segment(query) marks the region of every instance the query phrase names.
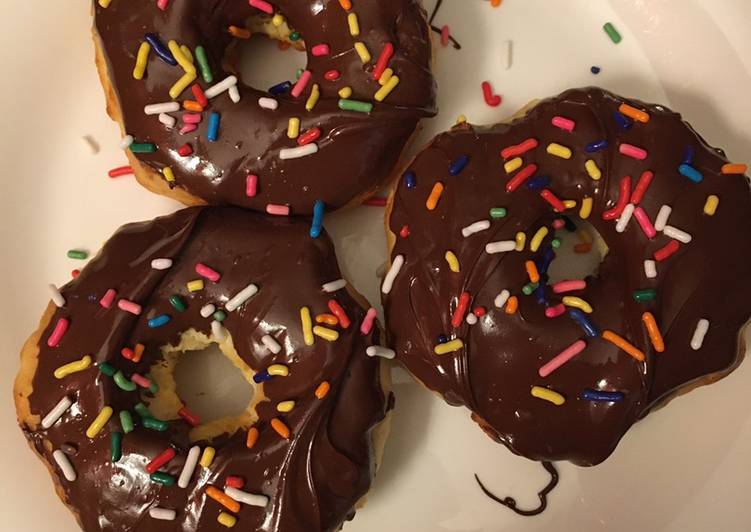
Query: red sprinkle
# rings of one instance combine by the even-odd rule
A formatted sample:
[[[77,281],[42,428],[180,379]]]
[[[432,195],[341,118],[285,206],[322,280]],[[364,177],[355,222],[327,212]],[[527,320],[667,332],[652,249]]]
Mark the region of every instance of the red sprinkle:
[[[619,217],[629,202],[631,186],[631,176],[625,176],[620,180],[619,191],[619,197],[615,207],[607,211],[603,212],[602,217],[605,220],[613,220]]]
[[[384,46],[378,58],[372,74],[372,79],[378,81],[387,67],[389,61],[393,55],[394,51],[394,46],[391,42],[387,42]]]
[[[178,148],[178,154],[184,157],[191,155],[193,152],[193,150],[190,144],[187,143]]]
[[[407,238],[410,234],[410,230],[408,225],[405,225],[401,228],[400,233],[399,233],[402,238]]]
[[[457,306],[452,316],[451,323],[453,327],[458,327],[462,322],[470,304],[471,296],[468,292],[462,292],[459,298]]]
[[[363,201],[362,205],[368,206],[381,207],[385,207],[387,204],[387,199],[379,197],[373,197]]]
[[[678,240],[671,240],[670,242],[661,248],[655,251],[653,254],[654,259],[659,262],[665,260],[679,250],[680,246]]]
[[[639,204],[643,198],[655,174],[647,169],[640,177],[631,196],[630,200],[635,206]]]
[[[297,140],[298,145],[303,146],[311,143],[318,139],[321,135],[321,130],[317,126],[306,131],[299,136]]]
[[[537,148],[539,144],[537,140],[533,138],[530,138],[525,140],[519,144],[510,146],[505,148],[501,151],[501,158],[508,159],[513,157],[520,156],[533,149]]]
[[[193,427],[200,425],[200,417],[188,409],[188,408],[184,406],[178,410],[178,415],[183,419],[190,425]]]
[[[71,272],[71,274],[72,278],[76,278],[80,274],[80,270],[78,269],[73,269]]]
[[[325,72],[324,77],[326,80],[330,81],[334,81],[340,78],[340,73],[337,69],[333,69]]]
[[[342,328],[346,329],[350,326],[351,322],[345,311],[341,306],[336,300],[331,299],[327,302],[328,307],[332,314],[336,316]]]
[[[109,170],[108,175],[110,178],[114,178],[119,177],[126,175],[131,175],[134,173],[131,166],[122,166]]]
[[[482,84],[483,95],[486,103],[488,106],[495,107],[501,104],[502,100],[501,96],[494,94],[491,86],[488,81],[484,81]]]
[[[518,172],[506,185],[506,192],[513,192],[520,186],[528,179],[534,175],[537,170],[537,165],[533,163],[527,166]]]
[[[208,106],[209,101],[200,85],[194,84],[191,88],[194,96],[197,102],[204,108]]]
[[[121,349],[121,355],[128,360],[133,360],[135,354],[133,350],[130,348],[126,347]]]
[[[590,252],[592,248],[592,244],[590,243],[579,243],[574,246],[574,249],[575,253],[581,254],[585,254]]]
[[[225,487],[230,487],[238,489],[242,489],[244,487],[245,483],[244,479],[238,476],[228,476],[225,480]]]
[[[565,206],[562,201],[549,190],[548,189],[544,189],[540,192],[540,196],[551,205],[556,212],[565,212]]]
[[[152,460],[146,465],[146,469],[148,473],[152,474],[159,470],[163,466],[173,459],[176,455],[175,450],[171,447],[169,447]]]
[[[478,306],[473,309],[473,314],[477,316],[477,317],[481,317],[485,315],[486,313],[486,308],[482,306]]]

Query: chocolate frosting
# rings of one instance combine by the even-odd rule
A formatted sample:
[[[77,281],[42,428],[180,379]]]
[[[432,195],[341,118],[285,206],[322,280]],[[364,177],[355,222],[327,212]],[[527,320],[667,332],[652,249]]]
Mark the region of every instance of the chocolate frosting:
[[[156,143],[157,152],[136,157],[157,172],[169,165],[176,175],[176,185],[212,204],[232,204],[263,211],[268,203],[289,205],[294,214],[311,214],[315,200],[323,200],[329,208],[337,208],[378,187],[387,178],[421,117],[435,114],[435,83],[430,71],[431,49],[426,15],[418,0],[354,1],[352,10],[359,18],[360,36],[351,37],[345,12],[336,0],[274,0],[273,6],[304,39],[309,49],[316,44],[327,43],[332,51],[326,57],[309,54],[307,68],[313,76],[301,97],[293,98],[289,93],[276,96],[280,106],[274,111],[261,108],[257,101],[268,92],[240,84],[241,101],[235,105],[225,93],[211,100],[208,110],[221,113],[221,124],[218,142],[207,142],[208,112],[195,132],[180,136],[179,127],[169,130],[153,116],[144,115],[144,105],[170,101],[168,91],[182,73],[182,68],[166,64],[151,52],[145,79],[138,81],[132,76],[136,54],[146,32],[157,33],[165,44],[171,38],[193,50],[203,45],[209,56],[216,83],[232,72],[232,66],[225,63],[226,73],[220,67],[234,39],[226,29],[232,24],[243,28],[250,17],[267,16],[243,0],[172,0],[164,12],[151,0],[114,0],[105,10],[94,1],[94,29],[102,43],[110,77],[121,109],[125,130],[139,141]],[[350,85],[353,99],[371,102],[380,85],[372,77],[372,70],[385,43],[392,42],[396,51],[388,64],[400,78],[399,84],[383,103],[376,103],[370,115],[338,109],[338,90]],[[280,160],[279,149],[297,147],[297,142],[287,137],[288,120],[293,117],[301,118],[301,132],[318,126],[322,132],[318,153],[297,159]],[[313,83],[319,84],[322,97],[311,113],[304,108]],[[352,46],[356,39],[365,43],[373,59],[365,66]],[[246,196],[246,175],[255,174],[259,178],[258,195]],[[190,143],[194,154],[182,158],[176,150],[185,143]],[[325,81],[324,74],[334,68],[342,74],[337,81]],[[197,81],[204,89],[208,87],[199,74]],[[180,99],[193,99],[190,89]]]
[[[627,100],[597,88],[575,89],[541,102],[513,123],[482,127],[464,124],[438,136],[413,162],[395,190],[388,226],[396,239],[390,256],[403,255],[405,261],[384,301],[388,327],[398,358],[417,378],[453,405],[465,405],[489,435],[516,453],[535,460],[568,460],[583,465],[597,464],[609,456],[627,429],[654,407],[680,391],[727,374],[740,363],[739,333],[751,314],[751,262],[744,242],[751,231],[751,199],[747,177],[720,173],[726,160],[722,151],[711,147],[676,113],[664,107]],[[520,289],[529,282],[524,261],[538,260],[550,249],[553,228],[536,253],[530,251],[487,254],[486,243],[514,239],[518,231],[526,232],[527,243],[541,226],[550,226],[556,215],[550,205],[525,185],[509,193],[505,186],[519,170],[506,174],[500,150],[533,138],[540,145],[523,155],[523,167],[534,162],[538,168],[533,177],[549,176],[549,189],[559,198],[580,201],[585,195],[594,199],[590,221],[610,249],[596,275],[588,277],[586,290],[571,293],[589,302],[595,311],[585,316],[601,330],[614,331],[646,354],[642,363],[599,336],[590,339],[568,314],[550,320],[535,295],[525,296]],[[646,278],[643,261],[671,240],[661,232],[649,240],[633,218],[622,234],[615,231],[615,220],[603,221],[603,212],[617,204],[621,177],[632,176],[634,186],[646,169],[655,175],[640,204],[652,221],[664,203],[672,207],[669,224],[691,234],[694,239],[657,265],[657,278]],[[451,326],[451,317],[461,292],[471,293],[470,309],[483,305],[488,312],[474,325]],[[537,370],[579,338],[587,342],[585,350],[544,379]],[[656,354],[641,320],[644,311],[652,312],[664,337],[666,351]],[[509,315],[494,306],[494,299],[504,288],[519,298],[519,312]],[[650,114],[648,123],[634,123],[615,115],[623,101]],[[704,176],[697,184],[679,173],[687,145],[694,151],[692,166]],[[454,353],[435,355],[439,335],[462,339],[465,347]],[[532,386],[547,387],[565,396],[561,407],[531,396]],[[624,393],[622,401],[592,401],[582,398],[584,389]],[[699,319],[709,320],[709,329],[700,350],[689,347]],[[638,160],[618,153],[622,142],[648,150],[646,160]],[[490,229],[463,238],[461,229],[483,218],[491,220]],[[437,180],[446,185],[434,211],[426,209],[426,200]],[[569,147],[573,153],[568,160],[546,153],[549,142]],[[707,196],[718,195],[720,205],[713,217],[702,213]],[[640,303],[631,295],[636,289],[656,289],[656,299]],[[603,175],[599,181],[591,179],[584,168],[587,159],[595,160]],[[551,125],[555,115],[575,121],[573,133]],[[559,304],[562,295],[554,294],[542,275],[546,305]],[[443,256],[453,250],[461,266],[460,274],[452,272]],[[458,175],[451,175],[448,167],[464,155],[470,160]],[[608,148],[588,154],[585,146],[605,139]],[[507,217],[491,219],[490,208],[507,207]],[[578,221],[579,205],[564,214]],[[399,234],[408,225],[408,237]]]
[[[354,504],[367,492],[374,470],[371,431],[384,417],[387,405],[380,378],[379,359],[366,356],[366,348],[380,340],[377,326],[366,336],[358,330],[365,313],[346,289],[326,294],[321,285],[341,278],[329,237],[309,238],[307,224],[287,219],[271,219],[232,207],[191,208],[148,222],[125,225],[106,243],[100,254],[61,290],[67,304],[57,310],[40,338],[37,370],[30,399],[31,413],[43,416],[66,394],[76,403],[51,429],[23,425],[27,438],[46,461],[51,463],[66,502],[76,511],[84,531],[225,530],[216,517],[223,508],[204,494],[208,484],[222,489],[228,474],[245,478],[245,490],[270,497],[266,508],[243,505],[236,518],[242,530],[285,531],[333,531],[354,514]],[[187,489],[163,486],[150,481],[145,465],[171,444],[178,455],[161,470],[178,477],[190,446],[187,423],[180,419],[170,420],[167,432],[157,432],[140,426],[123,437],[122,458],[114,464],[110,459],[110,434],[122,430],[117,419],[120,410],[132,410],[142,394],[123,391],[94,366],[59,380],[52,375],[56,368],[90,353],[96,364],[108,362],[129,376],[136,371],[143,376],[161,357],[160,345],[177,345],[181,333],[192,328],[209,335],[211,319],[200,317],[199,308],[211,302],[219,308],[251,281],[260,291],[236,311],[228,313],[223,323],[243,361],[257,373],[276,363],[289,366],[289,377],[274,377],[262,385],[266,400],[257,405],[259,438],[253,449],[246,448],[246,430],[214,439],[216,458],[209,469],[198,467]],[[299,308],[307,305],[313,314],[327,312],[327,301],[335,298],[353,322],[333,343],[317,337],[313,346],[304,345]],[[71,443],[79,450],[70,458],[79,478],[73,482],[66,481],[52,459],[52,451]],[[105,309],[97,302],[109,288],[144,307],[140,317],[114,307]],[[203,291],[188,293],[185,283],[198,277],[194,267],[200,261],[223,275],[217,283],[206,281]],[[85,430],[105,404],[116,412],[99,436],[88,439]],[[70,319],[70,327],[58,348],[49,348],[46,343],[59,317]],[[119,351],[138,342],[147,347],[139,364],[124,359]],[[147,510],[157,506],[178,511],[173,523],[151,519]],[[292,433],[286,441],[268,425],[273,418],[281,418]],[[148,328],[147,320],[164,312],[172,319],[160,328]],[[283,347],[276,355],[264,346],[261,339],[268,333]],[[162,257],[174,259],[169,270],[152,269],[151,260]],[[295,408],[286,415],[276,411],[277,402],[295,400]],[[321,400],[313,394],[322,381],[330,382],[330,392]],[[178,293],[188,308],[178,313],[168,299]]]

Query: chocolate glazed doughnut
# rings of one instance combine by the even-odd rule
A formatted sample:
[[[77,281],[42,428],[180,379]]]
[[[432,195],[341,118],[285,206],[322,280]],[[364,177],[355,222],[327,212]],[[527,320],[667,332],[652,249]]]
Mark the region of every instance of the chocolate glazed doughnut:
[[[662,106],[627,100],[594,87],[570,91],[539,103],[511,123],[482,128],[464,124],[437,137],[410,165],[392,195],[388,221],[392,264],[383,286],[387,323],[399,360],[423,383],[453,405],[466,405],[486,433],[515,452],[534,460],[569,460],[582,466],[603,462],[633,423],[680,392],[717,380],[735,369],[743,356],[739,336],[751,313],[751,262],[742,243],[751,230],[751,197],[744,165],[729,164],[722,151],[709,146],[679,115]],[[592,223],[609,249],[595,276],[550,283],[547,269],[555,257],[556,231],[583,218]]]
[[[94,2],[94,36],[99,74],[106,92],[109,115],[120,124],[127,143],[135,139],[126,153],[139,181],[152,191],[173,197],[186,204],[228,204],[277,213],[310,214],[317,200],[332,209],[361,202],[385,183],[421,118],[435,114],[435,84],[430,70],[431,56],[430,31],[419,0],[354,1],[348,11],[338,1],[278,0],[271,2],[212,0],[171,0],[163,11],[151,0]],[[307,68],[298,81],[284,81],[267,92],[238,83],[234,67],[237,38],[249,36],[248,28],[307,49]]]
[[[330,240],[325,236],[312,240],[304,223],[282,218],[270,218],[232,207],[190,208],[166,217],[122,227],[77,277],[61,289],[60,308],[51,304],[23,350],[15,397],[20,424],[31,446],[48,465],[60,495],[86,531],[112,530],[147,531],[166,530],[217,531],[236,521],[243,530],[286,531],[335,531],[351,516],[368,489],[387,433],[388,375],[379,358],[367,356],[366,350],[379,342],[379,330],[341,279]],[[255,389],[254,399],[240,416],[203,425],[178,399],[171,369],[182,351],[201,348],[215,341]],[[329,313],[324,324],[310,323],[311,314]]]

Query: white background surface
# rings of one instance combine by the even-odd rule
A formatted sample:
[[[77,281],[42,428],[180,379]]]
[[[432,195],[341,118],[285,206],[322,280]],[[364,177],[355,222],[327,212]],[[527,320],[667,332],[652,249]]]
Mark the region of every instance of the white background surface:
[[[633,428],[607,463],[587,470],[560,463],[561,483],[551,498],[549,511],[536,518],[520,518],[481,495],[471,473],[480,472],[487,485],[499,495],[513,494],[521,504],[533,504],[547,477],[540,466],[514,456],[484,436],[469,419],[467,411],[449,407],[396,372],[397,407],[385,461],[367,506],[345,530],[360,531],[636,531],[738,531],[751,529],[751,403],[748,399],[751,364],[747,363],[725,380],[682,397]],[[65,258],[65,250],[78,246],[94,251],[121,224],[176,210],[174,202],[152,195],[128,179],[108,180],[105,171],[126,161],[117,147],[118,129],[104,114],[104,98],[94,69],[88,1],[0,0],[0,58],[2,62],[0,141],[3,171],[0,183],[0,277],[4,296],[0,311],[0,429],[3,435],[0,457],[0,530],[74,532],[78,526],[53,493],[51,481],[16,427],[11,391],[21,344],[35,326],[48,297],[46,283],[64,283],[77,262]],[[749,97],[751,58],[751,3],[744,0],[506,0],[498,10],[479,0],[447,0],[436,24],[448,24],[465,49],[438,48],[436,66],[442,114],[424,124],[423,141],[452,124],[460,112],[476,123],[501,121],[533,98],[548,96],[571,86],[597,84],[629,96],[666,103],[683,113],[711,144],[724,147],[733,161],[751,160],[751,101]],[[330,230],[335,236],[344,269],[371,301],[377,300],[378,284],[374,271],[386,259],[380,209],[366,207],[326,218]],[[504,97],[502,106],[492,109],[484,105],[479,86],[487,78]],[[514,41],[513,68],[504,71],[500,43],[506,38]],[[625,37],[619,46],[612,45],[600,27],[611,20]],[[80,137],[90,135],[101,144],[101,152],[92,156]],[[593,63],[604,69],[598,77],[588,71]]]

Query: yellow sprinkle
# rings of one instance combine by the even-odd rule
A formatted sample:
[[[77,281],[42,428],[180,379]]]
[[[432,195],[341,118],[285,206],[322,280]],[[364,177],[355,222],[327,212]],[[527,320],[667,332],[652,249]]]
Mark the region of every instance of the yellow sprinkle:
[[[216,520],[222,525],[228,528],[234,527],[237,522],[237,518],[229,513],[224,512],[220,512]]]
[[[272,18],[272,23],[274,27],[279,27],[283,25],[285,21],[285,17],[280,14],[276,13]]]
[[[169,94],[172,99],[177,99],[188,87],[196,78],[196,73],[194,68],[192,72],[187,72],[169,89]]]
[[[195,67],[192,63],[184,53],[181,48],[175,40],[169,40],[168,43],[168,47],[170,51],[173,55],[175,59],[181,67],[187,73],[192,73],[195,75],[196,71]]]
[[[436,182],[433,187],[429,196],[426,201],[426,208],[431,211],[435,209],[441,196],[444,189],[444,185],[440,182]]]
[[[550,143],[547,147],[547,153],[562,158],[566,159],[570,159],[572,155],[571,151],[568,147],[555,143]]]
[[[287,136],[291,139],[295,139],[299,136],[300,124],[300,119],[295,117],[289,118],[288,125]]]
[[[313,84],[310,95],[306,103],[306,111],[312,111],[319,99],[320,95],[320,90],[318,84]]]
[[[460,265],[458,260],[456,256],[451,250],[445,252],[445,259],[447,262],[451,271],[456,273],[460,273]]]
[[[367,64],[371,60],[371,56],[369,51],[366,45],[363,42],[359,41],[354,44],[355,49],[361,60],[363,64]]]
[[[523,251],[526,240],[526,234],[523,232],[518,232],[515,236],[515,240],[516,244],[515,249],[517,251]]]
[[[86,436],[91,439],[95,438],[99,434],[111,417],[113,413],[113,409],[109,406],[105,406],[90,425],[86,431]]]
[[[288,401],[284,401],[277,404],[277,411],[285,413],[289,412],[293,410],[295,406],[295,401],[289,400]]]
[[[188,290],[191,292],[196,292],[202,290],[204,287],[204,281],[201,279],[198,279],[190,281],[186,284]]]
[[[588,314],[593,312],[591,305],[584,300],[578,297],[572,296],[564,296],[561,301],[565,306],[577,308]]]
[[[587,219],[590,215],[592,211],[593,201],[592,197],[584,197],[580,208],[579,215],[581,219]]]
[[[145,41],[141,43],[138,51],[137,56],[135,67],[133,73],[133,77],[138,80],[143,79],[146,69],[151,48],[150,44]]]
[[[441,355],[456,351],[463,347],[463,343],[461,339],[455,339],[448,342],[441,344],[436,345],[434,348],[434,354]]]
[[[577,231],[577,235],[578,235],[581,241],[581,242],[591,244],[592,242],[592,237],[589,232],[584,229],[581,229]]]
[[[457,125],[462,124],[467,122],[467,117],[463,114],[461,114],[457,117],[456,122]]]
[[[351,97],[352,93],[352,91],[351,87],[347,86],[344,87],[338,91],[338,95],[343,99],[347,99]]]
[[[202,467],[206,468],[210,467],[213,462],[216,452],[215,448],[211,447],[212,446],[207,446],[204,450],[200,459],[199,463]]]
[[[161,170],[165,178],[168,182],[174,182],[176,179],[173,170],[169,167],[165,167]]]
[[[100,6],[104,8],[108,8],[112,0],[99,0],[98,2]]]
[[[360,32],[358,17],[355,13],[350,13],[348,16],[348,22],[350,34],[354,37],[359,36]]]
[[[577,203],[575,200],[563,200],[564,207],[567,209],[572,209],[576,207]]]
[[[328,341],[332,342],[337,340],[339,336],[338,331],[321,326],[317,325],[312,328],[314,334]]]
[[[283,376],[285,377],[289,375],[289,370],[287,366],[282,364],[273,364],[268,367],[266,371],[270,375],[279,376]]]
[[[191,64],[194,64],[194,60],[193,55],[189,47],[185,45],[180,45],[180,49],[187,59]]]
[[[594,160],[590,159],[585,162],[585,168],[587,172],[591,179],[596,180],[600,180],[602,175],[598,166]]]
[[[539,228],[533,237],[530,242],[530,251],[536,252],[539,248],[543,240],[548,234],[548,228],[543,226],[544,227]]]
[[[309,308],[307,307],[300,307],[300,314],[303,332],[304,340],[305,345],[309,346],[314,344],[314,338],[312,326],[312,320]]]
[[[399,83],[400,80],[398,76],[392,76],[386,84],[384,85],[375,93],[374,98],[376,101],[381,102],[394,90]]]
[[[54,371],[54,375],[57,379],[61,379],[71,374],[82,371],[90,367],[92,360],[89,355],[86,355],[79,360],[69,363],[59,367]]]
[[[709,195],[706,200],[703,211],[706,215],[712,216],[715,214],[717,209],[719,205],[719,197],[715,195]]]
[[[394,73],[393,69],[389,67],[384,70],[380,77],[378,81],[381,86],[385,85],[390,79],[393,75]]]
[[[544,387],[537,386],[533,386],[531,390],[531,395],[537,398],[539,398],[550,402],[557,406],[562,406],[565,402],[565,398],[559,393]]]
[[[504,169],[508,175],[509,174],[515,171],[521,167],[524,161],[519,157],[515,157],[504,164]]]

